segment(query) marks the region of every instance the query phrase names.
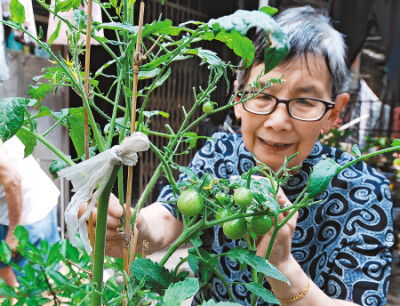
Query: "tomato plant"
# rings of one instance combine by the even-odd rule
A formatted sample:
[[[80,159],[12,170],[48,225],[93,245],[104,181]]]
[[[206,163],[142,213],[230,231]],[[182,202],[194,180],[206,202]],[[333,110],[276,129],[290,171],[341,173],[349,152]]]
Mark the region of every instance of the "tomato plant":
[[[274,242],[272,237],[265,260],[256,255],[254,234],[263,235],[270,229],[274,218],[273,237],[302,206],[315,204],[312,198],[321,194],[335,174],[363,157],[332,170],[332,161],[323,161],[314,168],[309,184],[281,223],[277,216],[283,211],[276,200],[279,187],[291,176],[287,158],[279,173],[274,173],[265,165],[258,163],[240,178],[222,179],[206,175],[200,179],[190,168],[175,165],[174,158],[182,153],[182,145],[192,149],[200,137],[193,130],[208,114],[226,110],[253,97],[229,97],[227,104],[220,107],[209,98],[228,71],[241,68],[221,60],[215,52],[199,47],[198,42],[214,40],[227,44],[242,59],[244,67],[250,67],[254,57],[254,45],[245,35],[249,29],[256,26],[264,31],[268,46],[265,51],[265,71],[269,71],[285,58],[288,47],[286,36],[266,11],[242,11],[207,22],[190,21],[176,26],[169,20],[158,19],[141,27],[134,22],[135,6],[128,0],[98,2],[107,20],[103,22],[88,22],[88,15],[79,7],[82,1],[54,1],[54,5],[38,0],[45,10],[52,13],[59,24],[47,43],[42,41],[43,31],[34,40],[50,56],[52,66],[45,69],[30,92],[32,99],[16,97],[3,99],[0,104],[1,137],[4,142],[16,133],[30,153],[38,142],[43,142],[58,158],[52,166],[55,172],[66,166],[84,165],[85,169],[78,178],[91,186],[79,193],[86,202],[97,188],[99,195],[93,266],[93,276],[86,269],[91,265],[89,256],[81,256],[78,250],[63,244],[52,249],[44,244],[42,249],[23,253],[30,258],[32,264],[43,263],[38,271],[28,270],[26,283],[33,284],[36,273],[40,276],[37,290],[50,292],[55,304],[59,295],[68,298],[70,304],[85,303],[97,306],[104,302],[111,305],[129,301],[129,305],[145,304],[154,301],[167,305],[177,305],[198,291],[200,285],[197,279],[186,280],[176,271],[169,271],[164,266],[171,255],[181,246],[191,241],[194,249],[182,262],[189,261],[195,271],[202,264],[218,274],[217,267],[212,265],[220,254],[210,254],[201,247],[200,233],[213,226],[222,226],[225,235],[232,239],[243,239],[248,246],[228,250],[227,255],[235,260],[245,260],[260,285],[266,275],[286,282],[285,277],[268,262]],[[165,175],[175,194],[181,196],[172,200],[184,216],[182,233],[169,248],[158,264],[147,258],[131,258],[128,249],[134,250],[133,227],[138,213],[161,175]],[[209,73],[208,83],[193,90],[194,99],[190,108],[182,108],[184,116],[179,128],[174,131],[168,124],[165,130],[152,130],[150,122],[162,116],[168,119],[169,115],[151,108],[152,93],[170,77],[174,62],[197,57],[200,64],[207,65]],[[125,262],[111,261],[104,257],[108,202],[116,180],[121,205],[126,194],[125,230],[121,235],[126,239]],[[137,161],[136,152],[149,148],[159,158],[160,163],[136,204],[133,214],[129,211],[131,197],[125,182],[121,161],[129,170]],[[37,131],[37,121],[46,116],[54,118],[54,126],[61,124],[67,129],[77,155],[72,157],[50,143],[46,137],[53,127],[44,132]],[[73,107],[56,112],[40,104],[46,94],[57,90],[61,85],[70,88],[82,99],[82,107]],[[90,49],[79,42],[86,34],[95,40],[112,59],[93,73],[83,68],[81,56],[90,54]],[[31,35],[24,27],[25,9],[18,0],[12,0],[11,5],[12,18],[2,23],[13,29]],[[61,20],[71,32],[68,36],[70,56],[67,60],[53,51],[52,44],[60,33]],[[117,283],[115,278],[104,284],[103,275],[105,261],[115,269],[117,276],[129,276],[124,283]],[[114,152],[139,135],[136,145],[142,140],[142,148],[128,152],[123,158]],[[56,259],[63,260],[70,270],[68,275],[47,272]],[[2,295],[12,298],[30,296],[15,288],[9,288],[0,284]],[[256,300],[261,294],[269,303],[276,303],[273,294],[264,288],[251,291]],[[89,163],[96,172],[105,165],[111,166],[96,180],[86,172]],[[74,244],[87,251],[87,236],[83,230]],[[112,83],[112,89],[103,93],[98,85],[105,75]],[[9,262],[11,252],[3,243],[0,247],[1,261]],[[156,147],[157,141],[143,141],[148,136],[167,139],[168,144],[162,147]],[[174,168],[185,174],[189,180],[176,182],[172,172]],[[97,31],[110,31],[116,38],[110,39],[96,35]],[[110,103],[112,110],[107,114],[102,111],[101,103]],[[94,120],[97,112],[108,124],[103,126]],[[77,215],[72,215],[68,228],[78,223]],[[229,285],[224,282],[230,300],[235,301]],[[36,106],[39,113],[29,114],[27,106]],[[62,17],[63,11],[72,13],[72,21]],[[264,180],[252,180],[255,173],[261,174]],[[21,234],[19,243],[26,246],[25,236]],[[256,84],[254,96],[264,89]],[[77,263],[79,272],[72,269],[71,263]],[[140,80],[147,80],[146,86],[137,85]],[[49,259],[39,258],[37,254],[47,254]],[[138,96],[142,99],[140,107],[135,104]],[[396,143],[388,151],[398,149],[400,144]],[[239,210],[232,202],[231,192]],[[201,108],[204,113],[195,118]],[[34,295],[43,298],[36,290]],[[69,237],[74,242],[75,234]],[[247,230],[246,219],[250,221]],[[74,196],[74,201],[82,198]]]

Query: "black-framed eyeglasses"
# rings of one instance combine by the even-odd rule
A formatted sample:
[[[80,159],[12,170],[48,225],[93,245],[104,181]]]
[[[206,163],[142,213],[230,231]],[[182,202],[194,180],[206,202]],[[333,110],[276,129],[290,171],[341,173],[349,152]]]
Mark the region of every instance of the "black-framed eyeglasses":
[[[245,110],[251,113],[261,115],[267,115],[273,113],[279,103],[284,103],[290,116],[295,119],[303,121],[319,121],[327,112],[335,107],[335,103],[319,99],[302,97],[300,98],[294,98],[287,100],[280,99],[272,95],[265,93],[259,93],[254,97],[243,102],[243,106]],[[255,94],[252,92],[245,91],[237,93],[239,96],[245,98]]]

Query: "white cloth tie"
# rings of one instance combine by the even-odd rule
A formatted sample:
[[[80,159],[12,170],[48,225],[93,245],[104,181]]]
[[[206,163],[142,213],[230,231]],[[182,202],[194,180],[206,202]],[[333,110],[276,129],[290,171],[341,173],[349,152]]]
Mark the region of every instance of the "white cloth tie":
[[[88,236],[86,221],[88,220],[92,210],[110,177],[114,166],[122,163],[127,166],[135,166],[138,160],[137,152],[146,151],[149,147],[149,141],[147,136],[139,132],[135,132],[121,143],[91,158],[73,166],[63,169],[58,172],[60,178],[64,177],[71,181],[75,193],[67,207],[65,213],[65,221],[67,225],[69,239],[72,245],[77,246],[77,234],[79,230],[81,240],[88,254],[92,253],[92,248]],[[81,204],[88,202],[92,197],[91,201],[86,212],[78,220],[78,211]],[[95,188],[98,192],[92,198]]]

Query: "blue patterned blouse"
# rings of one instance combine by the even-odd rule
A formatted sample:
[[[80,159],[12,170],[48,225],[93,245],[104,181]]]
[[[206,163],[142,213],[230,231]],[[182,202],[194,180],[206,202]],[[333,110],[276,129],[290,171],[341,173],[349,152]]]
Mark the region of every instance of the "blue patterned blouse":
[[[328,188],[320,198],[324,200],[322,204],[302,208],[299,212],[299,216],[292,244],[292,253],[307,275],[330,297],[351,301],[364,305],[385,305],[389,282],[391,258],[390,248],[394,240],[391,212],[392,204],[388,181],[378,172],[361,161],[339,173],[332,181]],[[216,141],[209,140],[196,154],[189,167],[200,175],[208,171],[220,178],[228,178],[233,175],[240,175],[248,170],[254,163],[252,156],[245,147],[241,136],[224,133],[216,133],[212,136]],[[283,188],[289,200],[293,201],[306,185],[311,168],[325,156],[333,159],[339,164],[344,164],[354,159],[352,155],[316,142],[312,152],[304,162],[300,171],[289,180]],[[221,227],[217,226],[203,233],[203,247],[214,254],[224,252],[244,242],[238,240],[232,240],[224,236]],[[202,300],[228,301],[229,297],[223,283],[216,277],[212,277],[208,283],[194,299],[193,304],[201,304]],[[226,257],[220,257],[219,268],[229,282],[251,282],[251,274],[249,270],[241,270],[239,264]],[[239,303],[249,306],[251,294],[241,284],[232,284],[231,290]],[[173,197],[170,186],[165,186],[157,200],[164,203]],[[174,215],[176,210],[169,204],[164,204]],[[266,305],[259,301],[258,305]]]

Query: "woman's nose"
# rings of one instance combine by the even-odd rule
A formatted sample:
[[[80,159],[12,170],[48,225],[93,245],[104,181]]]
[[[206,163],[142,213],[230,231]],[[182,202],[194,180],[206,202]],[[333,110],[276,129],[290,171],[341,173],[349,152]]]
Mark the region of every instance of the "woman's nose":
[[[279,131],[283,130],[285,131],[289,131],[293,128],[292,123],[292,119],[289,114],[286,105],[283,103],[279,103],[274,111],[266,116],[266,118],[264,122],[264,127],[273,129],[274,130]]]

